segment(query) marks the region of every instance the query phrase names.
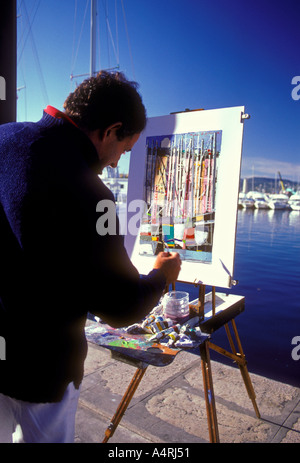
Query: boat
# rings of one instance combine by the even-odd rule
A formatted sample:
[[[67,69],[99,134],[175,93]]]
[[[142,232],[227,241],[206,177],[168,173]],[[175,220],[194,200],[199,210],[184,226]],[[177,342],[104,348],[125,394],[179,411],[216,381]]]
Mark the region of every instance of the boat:
[[[254,204],[255,204],[254,200],[251,198],[247,197],[247,195],[248,194],[240,192],[242,193],[239,193],[238,206],[240,208],[247,209],[252,208],[250,209],[254,208]]]
[[[288,204],[291,209],[296,211],[300,211],[300,193],[296,193],[289,197]]]
[[[264,198],[259,198],[255,199],[254,207],[257,209],[269,209],[269,205],[267,200]]]
[[[283,210],[288,208],[288,199],[287,195],[283,194],[273,194],[269,196],[268,200],[268,204],[270,208],[270,209],[277,210]]]
[[[254,200],[250,198],[245,198],[247,199],[244,199],[242,203],[242,207],[245,209],[247,209],[251,208],[251,209],[255,207],[255,202]]]
[[[247,193],[247,198],[250,199],[254,200],[254,207],[257,209],[269,209],[269,205],[264,193],[259,192],[255,191],[250,191],[252,192]]]

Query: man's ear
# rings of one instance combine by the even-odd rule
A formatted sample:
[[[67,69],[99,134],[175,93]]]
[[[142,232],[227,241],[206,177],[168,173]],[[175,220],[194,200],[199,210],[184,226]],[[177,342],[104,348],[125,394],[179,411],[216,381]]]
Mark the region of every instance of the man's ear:
[[[115,123],[106,128],[103,135],[103,138],[111,136],[112,134],[116,134],[116,130],[117,131],[121,128],[122,124],[121,122],[116,122],[118,123]]]

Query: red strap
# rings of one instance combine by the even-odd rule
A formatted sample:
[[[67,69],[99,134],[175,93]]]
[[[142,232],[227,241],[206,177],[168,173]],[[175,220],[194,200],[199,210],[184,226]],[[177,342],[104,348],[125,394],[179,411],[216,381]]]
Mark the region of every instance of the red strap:
[[[52,106],[48,105],[44,111],[51,116],[58,119],[66,119],[76,127],[78,128],[77,124],[68,116],[64,113],[57,109]]]

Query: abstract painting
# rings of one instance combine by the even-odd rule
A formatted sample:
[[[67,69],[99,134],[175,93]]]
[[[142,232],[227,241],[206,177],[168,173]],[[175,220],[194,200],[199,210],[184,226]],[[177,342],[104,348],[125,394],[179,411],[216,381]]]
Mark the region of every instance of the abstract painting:
[[[213,240],[215,205],[215,196],[218,173],[218,163],[221,145],[221,132],[199,132],[146,137],[146,164],[144,188],[144,196],[146,203],[146,209],[141,223],[139,255],[157,255],[159,251],[170,249],[180,253],[181,259],[202,262],[211,262]]]

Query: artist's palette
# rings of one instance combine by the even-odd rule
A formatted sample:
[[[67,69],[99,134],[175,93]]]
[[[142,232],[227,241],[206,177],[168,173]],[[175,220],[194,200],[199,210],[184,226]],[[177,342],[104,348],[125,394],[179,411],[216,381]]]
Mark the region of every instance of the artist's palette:
[[[164,366],[170,364],[181,349],[166,346],[149,340],[150,335],[138,334],[129,334],[120,329],[114,329],[105,325],[96,323],[86,327],[85,331],[87,340],[100,346],[139,361],[156,366]]]

